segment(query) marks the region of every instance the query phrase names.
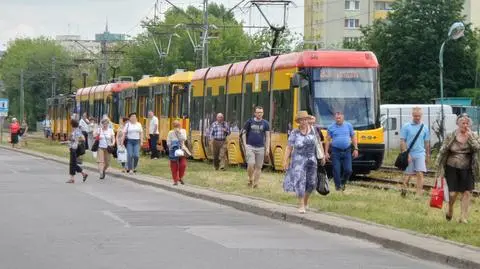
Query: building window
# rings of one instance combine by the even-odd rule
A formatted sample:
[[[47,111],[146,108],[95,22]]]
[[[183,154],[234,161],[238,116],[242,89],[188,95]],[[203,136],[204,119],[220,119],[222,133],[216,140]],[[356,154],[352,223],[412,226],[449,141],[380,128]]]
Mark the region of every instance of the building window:
[[[392,2],[380,1],[376,1],[375,4],[375,10],[392,10]]]
[[[359,10],[360,8],[360,1],[358,0],[346,0],[345,3],[345,10]]]
[[[358,37],[344,37],[344,42],[347,43],[355,43],[359,41],[361,39]]]
[[[360,27],[359,20],[360,19],[345,19],[345,23],[344,23],[345,28],[358,28]]]

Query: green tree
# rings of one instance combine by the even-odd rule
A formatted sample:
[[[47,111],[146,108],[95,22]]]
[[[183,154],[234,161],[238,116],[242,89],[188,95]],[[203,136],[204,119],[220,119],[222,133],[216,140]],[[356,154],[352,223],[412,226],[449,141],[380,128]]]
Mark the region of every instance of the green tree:
[[[46,108],[46,99],[52,95],[51,79],[52,75],[51,68],[52,58],[56,57],[56,85],[57,93],[68,93],[69,79],[68,66],[73,65],[72,60],[68,53],[60,46],[53,41],[42,37],[34,39],[17,39],[10,44],[4,56],[0,62],[0,73],[5,85],[6,92],[9,99],[9,113],[13,116],[20,117],[20,79],[21,69],[24,73],[24,112],[28,122],[29,126],[35,127],[35,122],[45,114]]]
[[[298,49],[302,37],[298,32],[293,32],[288,27],[279,35],[275,51],[276,54],[288,53]],[[272,46],[272,42],[274,38],[274,32],[270,29],[264,29],[254,34],[252,38],[253,48],[258,52],[270,52]]]
[[[456,21],[462,21],[463,0],[438,1],[434,0],[398,0],[393,5],[393,12],[390,12],[385,20],[376,20],[372,26],[362,29],[364,36],[365,48],[375,52],[381,65],[381,78],[382,98],[384,103],[420,103],[429,102],[433,98],[439,97],[439,50],[442,43],[446,39],[450,25]],[[478,46],[477,34],[472,31],[470,24],[466,24],[465,37],[455,41],[449,41],[444,51],[444,84],[445,96],[456,96],[459,90],[473,87],[477,57],[476,51]]]

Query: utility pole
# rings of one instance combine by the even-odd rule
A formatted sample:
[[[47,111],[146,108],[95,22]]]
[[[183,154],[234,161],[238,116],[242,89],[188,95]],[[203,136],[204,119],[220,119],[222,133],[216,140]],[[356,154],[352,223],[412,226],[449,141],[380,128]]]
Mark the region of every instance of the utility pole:
[[[157,16],[158,4],[158,0],[156,0],[154,10],[154,16],[153,21],[154,19],[154,24],[156,27],[157,21]]]
[[[209,29],[208,16],[208,0],[204,0],[204,21],[202,47],[202,68],[204,68],[208,66],[208,33]]]
[[[20,75],[20,122],[23,121],[24,117],[24,71],[22,68]]]
[[[54,55],[52,58],[52,78],[51,76],[52,80],[52,97],[56,96],[55,95],[55,90],[56,84],[55,86],[56,80],[56,75],[55,70],[56,58]]]
[[[103,62],[101,65],[100,78],[98,79],[101,85],[102,84],[107,83],[107,66],[108,62],[107,47],[107,38],[104,36],[101,42],[101,51],[103,55]],[[108,21],[106,22],[105,33],[108,33]]]

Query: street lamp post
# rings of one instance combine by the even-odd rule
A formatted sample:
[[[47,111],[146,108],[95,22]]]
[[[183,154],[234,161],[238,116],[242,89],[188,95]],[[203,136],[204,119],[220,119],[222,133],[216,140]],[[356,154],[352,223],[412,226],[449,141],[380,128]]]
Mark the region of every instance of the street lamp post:
[[[463,36],[464,36],[465,27],[463,23],[461,22],[456,22],[454,23],[453,23],[449,30],[447,39],[442,43],[439,54],[440,77],[440,91],[441,113],[440,136],[440,137],[443,142],[444,136],[444,105],[443,107],[444,102],[443,97],[444,99],[443,78],[443,58],[444,50],[446,43],[450,40],[456,40]]]

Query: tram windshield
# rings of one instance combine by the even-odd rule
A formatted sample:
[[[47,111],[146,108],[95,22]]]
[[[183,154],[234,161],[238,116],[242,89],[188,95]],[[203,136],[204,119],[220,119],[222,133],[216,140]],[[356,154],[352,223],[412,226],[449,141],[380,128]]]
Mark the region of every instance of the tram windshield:
[[[318,125],[325,128],[334,122],[334,114],[337,112],[343,112],[345,116],[345,120],[351,123],[355,129],[367,129],[374,128],[375,124],[375,75],[376,69],[372,68],[318,68],[313,70],[313,74],[314,110]]]

